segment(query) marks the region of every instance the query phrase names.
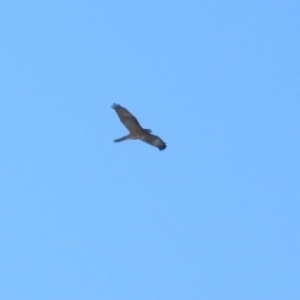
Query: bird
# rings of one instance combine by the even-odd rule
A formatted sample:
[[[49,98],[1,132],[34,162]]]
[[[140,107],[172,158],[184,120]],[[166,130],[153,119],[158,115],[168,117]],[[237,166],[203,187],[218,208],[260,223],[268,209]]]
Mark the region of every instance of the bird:
[[[144,129],[139,123],[136,117],[130,113],[127,109],[118,104],[114,103],[115,104],[112,104],[111,108],[115,110],[120,119],[124,126],[128,129],[129,133],[129,134],[122,137],[114,140],[114,142],[119,142],[124,141],[130,139],[134,139],[132,140],[138,139],[151,145],[157,147],[161,152],[161,150],[165,150],[167,146],[165,142],[159,137],[150,133],[153,132],[149,129]]]

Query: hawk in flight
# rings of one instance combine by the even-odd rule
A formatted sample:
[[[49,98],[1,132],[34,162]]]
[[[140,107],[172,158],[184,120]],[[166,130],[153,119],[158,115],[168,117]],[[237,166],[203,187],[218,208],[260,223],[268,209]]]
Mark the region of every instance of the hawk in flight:
[[[118,104],[114,104],[110,107],[115,110],[121,121],[128,130],[129,134],[125,136],[118,139],[115,139],[114,142],[118,142],[123,141],[129,139],[138,139],[151,145],[156,147],[160,150],[164,150],[167,146],[163,140],[157,136],[151,134],[152,131],[150,129],[146,129],[142,128],[137,119],[125,108]]]

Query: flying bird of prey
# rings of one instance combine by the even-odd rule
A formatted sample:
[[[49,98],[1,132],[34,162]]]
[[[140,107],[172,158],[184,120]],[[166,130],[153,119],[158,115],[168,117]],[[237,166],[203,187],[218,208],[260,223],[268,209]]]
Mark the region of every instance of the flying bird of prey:
[[[135,116],[130,113],[127,109],[118,104],[114,104],[110,107],[115,110],[119,117],[121,121],[128,130],[129,134],[125,136],[118,139],[115,139],[114,142],[119,142],[124,141],[128,139],[138,139],[151,145],[156,147],[160,150],[164,150],[167,146],[163,140],[157,136],[151,134],[152,131],[150,129],[146,129],[142,128]]]

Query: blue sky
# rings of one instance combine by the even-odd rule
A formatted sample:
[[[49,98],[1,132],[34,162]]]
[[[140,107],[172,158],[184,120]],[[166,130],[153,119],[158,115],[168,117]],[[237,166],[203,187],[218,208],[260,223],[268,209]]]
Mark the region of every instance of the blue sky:
[[[159,299],[170,300],[300,299],[300,190],[299,123],[300,109],[300,5],[297,1],[176,1],[6,1],[0,4],[1,43],[0,175],[1,182],[0,197],[0,298],[5,300],[92,299]],[[163,152],[140,141],[131,141],[115,144],[114,139],[126,134],[126,130],[110,107],[112,103],[119,103],[131,111],[145,128],[150,128],[167,143],[168,148]]]

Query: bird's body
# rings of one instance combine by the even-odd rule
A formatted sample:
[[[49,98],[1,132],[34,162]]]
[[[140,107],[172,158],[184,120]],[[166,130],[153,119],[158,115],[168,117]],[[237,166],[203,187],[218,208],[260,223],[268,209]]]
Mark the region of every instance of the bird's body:
[[[129,134],[125,136],[118,139],[114,140],[114,142],[118,142],[123,141],[129,139],[138,139],[158,148],[160,150],[164,150],[167,146],[164,141],[157,136],[151,134],[151,130],[142,128],[137,119],[125,108],[118,104],[113,104],[112,107],[115,110],[119,117],[121,121],[128,130]]]

